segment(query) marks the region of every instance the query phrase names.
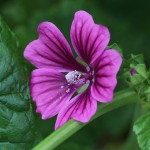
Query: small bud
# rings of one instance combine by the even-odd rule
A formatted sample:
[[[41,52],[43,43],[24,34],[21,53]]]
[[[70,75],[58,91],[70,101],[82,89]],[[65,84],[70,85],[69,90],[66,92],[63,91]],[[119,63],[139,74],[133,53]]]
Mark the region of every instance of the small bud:
[[[150,102],[150,71],[148,71],[144,62],[144,58],[143,55],[132,55],[130,56],[132,57],[125,61],[124,66],[124,74],[123,74],[126,81],[129,86],[135,90],[140,97],[143,102],[144,105],[146,101],[147,102]]]
[[[137,72],[133,67],[130,71],[131,75],[137,74]]]

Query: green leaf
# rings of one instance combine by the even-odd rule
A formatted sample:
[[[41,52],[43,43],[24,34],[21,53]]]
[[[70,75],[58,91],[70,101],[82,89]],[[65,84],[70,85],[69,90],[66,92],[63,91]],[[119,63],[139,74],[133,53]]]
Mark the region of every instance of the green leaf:
[[[117,43],[113,43],[112,45],[107,46],[107,49],[114,49],[118,51],[121,55],[122,56],[123,56],[123,52],[121,48],[119,47]]]
[[[133,129],[137,136],[138,142],[140,146],[141,149],[144,150],[150,150],[150,113],[148,113],[142,116],[135,122],[134,127]]]
[[[135,68],[138,73],[144,78],[147,79],[148,78],[148,74],[145,64],[138,64]]]
[[[30,98],[29,94],[28,85],[25,68],[20,60],[23,59],[18,56],[18,44],[15,36],[4,22],[0,16],[0,72],[0,150],[4,150],[11,149],[11,150],[22,149],[22,150],[31,148],[34,144],[35,140],[34,142],[35,137],[38,137],[36,132],[34,128],[34,117],[32,111]]]
[[[131,63],[136,65],[137,64],[144,64],[144,59],[143,54],[141,54],[135,55],[131,54],[131,59],[129,60],[133,62]]]

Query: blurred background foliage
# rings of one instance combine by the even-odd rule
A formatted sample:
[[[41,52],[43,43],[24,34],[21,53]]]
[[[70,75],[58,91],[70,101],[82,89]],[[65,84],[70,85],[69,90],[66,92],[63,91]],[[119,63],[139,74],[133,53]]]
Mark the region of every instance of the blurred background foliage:
[[[107,26],[111,33],[111,40],[110,44],[116,42],[123,50],[124,56],[126,57],[132,53],[136,54],[143,53],[145,58],[146,63],[149,68],[150,64],[150,44],[149,40],[150,30],[150,1],[146,0],[141,1],[139,0],[93,0],[94,1],[86,0],[26,0],[0,0],[0,13],[9,26],[15,33],[19,40],[20,57],[21,57],[25,47],[30,41],[37,38],[37,32],[36,32],[38,24],[43,21],[49,21],[54,23],[64,34],[70,43],[70,28],[74,14],[78,10],[85,10],[92,14],[96,23],[100,23]],[[132,124],[136,117],[133,113],[135,110],[135,105],[123,107],[109,113],[94,121],[82,129],[62,144],[56,149],[61,150],[128,150],[139,150],[134,134],[132,132]],[[41,120],[39,115],[37,115],[37,126],[38,130],[43,134],[43,138],[52,132],[54,127],[55,118],[44,121]],[[27,62],[26,62],[31,71],[34,68]],[[121,89],[120,83],[116,90]]]

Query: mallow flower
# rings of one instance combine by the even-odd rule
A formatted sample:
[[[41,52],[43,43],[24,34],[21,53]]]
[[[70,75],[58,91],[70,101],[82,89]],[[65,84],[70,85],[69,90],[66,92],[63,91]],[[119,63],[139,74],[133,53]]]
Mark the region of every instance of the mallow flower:
[[[52,117],[58,114],[55,126],[55,129],[57,129],[71,119],[84,123],[88,122],[95,113],[97,109],[97,102],[106,103],[112,101],[114,93],[114,89],[117,83],[116,75],[120,67],[122,62],[122,58],[116,50],[112,49],[106,49],[110,39],[110,34],[108,30],[105,26],[99,24],[95,24],[91,15],[84,11],[79,11],[75,13],[75,15],[71,27],[70,35],[72,44],[76,53],[81,60],[85,62],[86,66],[79,63],[74,57],[70,46],[65,38],[61,32],[53,23],[49,22],[43,22],[39,25],[37,30],[39,35],[38,39],[33,41],[26,46],[24,53],[24,57],[39,69],[32,70],[30,84],[30,92],[34,102],[36,103],[36,111],[42,115],[42,119],[47,119]],[[85,85],[87,87],[82,93],[76,94],[78,89]]]

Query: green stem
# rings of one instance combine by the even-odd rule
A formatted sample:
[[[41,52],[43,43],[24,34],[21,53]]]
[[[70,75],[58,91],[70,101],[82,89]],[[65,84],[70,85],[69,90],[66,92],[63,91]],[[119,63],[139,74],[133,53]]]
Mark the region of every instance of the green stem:
[[[55,148],[63,142],[68,138],[75,133],[84,126],[87,124],[80,123],[76,121],[72,120],[71,120],[57,130],[55,131],[42,141],[32,150],[51,150]],[[97,118],[110,111],[125,105],[136,102],[139,99],[137,95],[134,91],[130,89],[127,89],[116,93],[114,98],[113,102],[105,104],[100,104],[98,107],[97,112],[93,117],[91,120],[91,121]]]

